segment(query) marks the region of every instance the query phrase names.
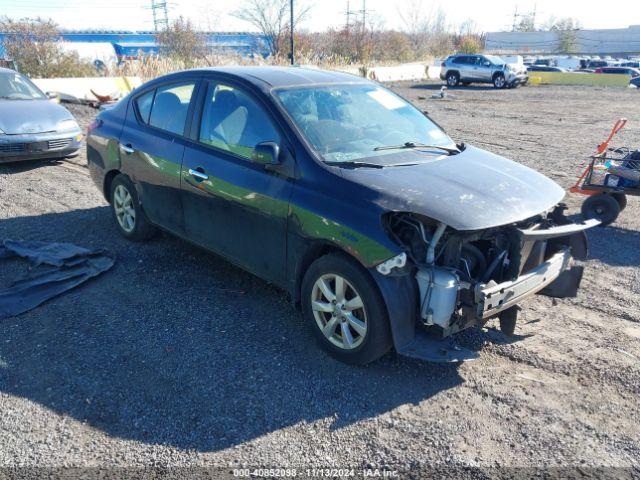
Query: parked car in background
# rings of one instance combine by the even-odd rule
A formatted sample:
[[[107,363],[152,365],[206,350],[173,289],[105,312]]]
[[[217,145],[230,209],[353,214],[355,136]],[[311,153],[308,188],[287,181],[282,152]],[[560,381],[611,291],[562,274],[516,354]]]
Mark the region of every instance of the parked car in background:
[[[394,346],[399,354],[446,362],[447,343],[428,339],[428,332],[444,337],[499,316],[506,334],[513,333],[518,303],[537,292],[559,297],[575,294],[581,278],[581,267],[571,265],[572,257],[584,258],[586,247],[585,229],[599,222],[574,224],[563,216],[563,189],[545,176],[518,163],[469,145],[455,143],[442,129],[410,103],[379,84],[357,76],[313,69],[264,67],[229,67],[191,70],[160,77],[140,87],[110,109],[101,112],[87,133],[87,155],[91,177],[111,205],[114,224],[125,238],[137,241],[147,240],[160,228],[216,253],[287,290],[324,348],[343,361],[358,363],[372,362]],[[288,335],[287,324],[279,334]]]
[[[540,65],[532,65],[527,67],[528,72],[567,72],[567,70],[561,67],[552,66]]]
[[[635,68],[627,67],[604,67],[595,69],[594,73],[603,74],[618,74],[627,75],[633,78],[640,76],[640,70]]]
[[[525,65],[515,65],[507,64],[504,60],[499,57],[491,55],[483,55],[455,54],[450,56],[442,63],[441,68],[440,78],[445,81],[449,87],[454,87],[460,84],[467,85],[471,83],[489,83],[493,84],[495,88],[513,87],[521,84],[525,84],[529,81]]]
[[[25,76],[13,70],[0,68],[0,162],[11,162],[25,160],[52,158],[60,158],[75,154],[81,145],[82,135],[80,128],[70,112],[59,104],[54,103],[34,84]]]
[[[640,88],[640,77],[635,77],[630,80],[630,85],[632,85],[636,87]]]

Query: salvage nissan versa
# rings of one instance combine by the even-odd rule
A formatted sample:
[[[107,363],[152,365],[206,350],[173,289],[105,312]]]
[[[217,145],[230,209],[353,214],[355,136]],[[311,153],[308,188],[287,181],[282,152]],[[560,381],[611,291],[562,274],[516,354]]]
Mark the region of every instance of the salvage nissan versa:
[[[563,215],[563,190],[554,182],[527,167],[469,145],[455,143],[439,126],[398,95],[369,80],[340,73],[295,68],[237,67],[185,71],[161,77],[141,86],[111,109],[101,112],[90,128],[87,141],[88,159],[92,177],[111,205],[116,226],[128,240],[147,240],[160,228],[199,245],[286,289],[302,308],[304,316],[325,349],[344,362],[365,363],[376,360],[393,346],[398,353],[428,360],[460,360],[477,354],[449,346],[449,335],[498,316],[505,332],[513,333],[518,303],[536,292],[557,297],[576,295],[583,268],[572,261],[587,257],[585,230],[598,222],[572,223]]]

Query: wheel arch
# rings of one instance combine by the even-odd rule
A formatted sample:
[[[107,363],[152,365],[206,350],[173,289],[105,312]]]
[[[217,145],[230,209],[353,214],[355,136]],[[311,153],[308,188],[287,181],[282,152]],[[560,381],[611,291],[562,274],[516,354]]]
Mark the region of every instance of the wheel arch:
[[[412,274],[394,276],[392,275],[386,276],[381,274],[374,268],[370,268],[362,264],[356,257],[332,242],[317,242],[309,246],[301,257],[297,265],[294,291],[292,293],[292,299],[297,307],[301,307],[301,295],[302,281],[306,272],[314,261],[328,254],[337,253],[350,259],[364,269],[372,280],[375,287],[383,300],[387,314],[394,347],[398,349],[412,341],[415,335],[418,299],[418,286]]]
[[[103,194],[106,200],[111,204],[111,186],[113,181],[115,177],[121,173],[118,169],[113,169],[105,173],[103,184]]]
[[[300,304],[302,281],[307,271],[313,262],[325,255],[333,253],[340,253],[345,255],[352,259],[366,269],[358,259],[334,243],[326,241],[316,241],[308,246],[296,262],[295,272],[295,276],[293,284],[292,298],[296,306]]]

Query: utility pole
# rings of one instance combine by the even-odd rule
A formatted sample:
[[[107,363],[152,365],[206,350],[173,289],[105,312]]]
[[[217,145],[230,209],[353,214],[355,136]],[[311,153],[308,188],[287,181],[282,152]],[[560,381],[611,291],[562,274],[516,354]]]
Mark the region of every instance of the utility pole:
[[[153,17],[154,27],[155,32],[157,33],[168,28],[168,19],[167,0],[151,0],[151,8]]]
[[[518,15],[518,11],[517,6],[516,4],[514,11],[513,18],[512,31],[516,32],[516,26]]]
[[[366,33],[366,0],[363,0],[362,3],[362,18],[363,30],[363,34]]]
[[[291,65],[295,65],[294,48],[294,0],[290,0],[290,35]]]

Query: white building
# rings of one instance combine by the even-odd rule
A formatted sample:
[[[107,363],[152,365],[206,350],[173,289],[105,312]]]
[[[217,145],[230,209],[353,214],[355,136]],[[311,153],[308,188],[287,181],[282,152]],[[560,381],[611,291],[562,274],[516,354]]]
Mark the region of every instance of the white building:
[[[629,56],[640,54],[640,25],[634,25],[627,28],[621,29],[579,30],[572,31],[573,54],[594,55]],[[492,32],[486,34],[485,49],[488,53],[503,54],[554,54],[561,53],[562,38],[563,32],[553,31],[536,31],[534,32]]]

